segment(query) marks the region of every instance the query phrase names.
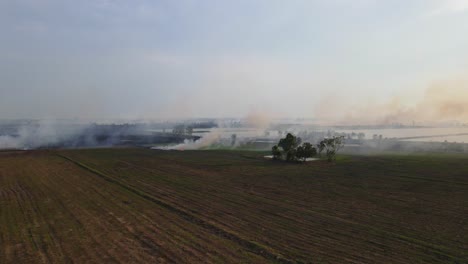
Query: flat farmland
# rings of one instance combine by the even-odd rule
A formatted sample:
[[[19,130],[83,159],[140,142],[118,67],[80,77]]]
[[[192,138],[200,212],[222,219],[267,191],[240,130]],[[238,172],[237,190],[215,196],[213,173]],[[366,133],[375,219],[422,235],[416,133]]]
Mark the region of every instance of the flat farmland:
[[[258,152],[224,151],[160,151],[144,149],[87,149],[78,150],[0,152],[0,263],[318,263],[468,263],[468,156],[456,155],[410,155],[340,156],[336,163],[318,161],[305,164],[290,164],[263,159],[263,154]]]

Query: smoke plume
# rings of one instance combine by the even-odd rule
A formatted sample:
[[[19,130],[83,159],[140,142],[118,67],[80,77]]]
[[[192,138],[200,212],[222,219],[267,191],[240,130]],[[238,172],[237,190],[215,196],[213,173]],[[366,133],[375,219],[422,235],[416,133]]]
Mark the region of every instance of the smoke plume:
[[[191,140],[185,140],[184,143],[179,144],[170,146],[172,145],[161,147],[154,147],[151,149],[168,150],[194,150],[206,148],[211,146],[216,143],[220,140],[220,133],[216,130],[212,130],[201,138],[195,141]]]
[[[261,129],[262,128],[266,128],[270,125],[272,118],[268,113],[262,112],[258,110],[253,110],[248,113],[248,115],[244,118],[246,123],[249,127]]]
[[[413,105],[407,105],[402,102],[401,98],[397,97],[383,103],[374,103],[372,102],[356,104],[347,103],[342,99],[334,97],[328,97],[321,101],[316,110],[317,119],[324,124],[355,125],[379,125],[402,124],[411,124],[415,121],[417,124],[432,125],[437,125],[457,122],[464,123],[468,123],[468,81],[447,81],[435,83],[426,90],[422,98]]]

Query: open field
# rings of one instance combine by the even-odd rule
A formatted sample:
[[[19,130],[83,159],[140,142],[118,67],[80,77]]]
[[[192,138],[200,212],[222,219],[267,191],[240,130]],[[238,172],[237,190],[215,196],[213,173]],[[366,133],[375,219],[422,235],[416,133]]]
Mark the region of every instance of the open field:
[[[271,263],[468,263],[468,155],[413,155],[341,156],[336,164],[320,161],[303,164],[289,164],[263,159],[260,152],[220,151],[161,151],[142,149],[92,149],[82,150],[0,152],[0,263],[60,263],[64,262],[89,263]]]

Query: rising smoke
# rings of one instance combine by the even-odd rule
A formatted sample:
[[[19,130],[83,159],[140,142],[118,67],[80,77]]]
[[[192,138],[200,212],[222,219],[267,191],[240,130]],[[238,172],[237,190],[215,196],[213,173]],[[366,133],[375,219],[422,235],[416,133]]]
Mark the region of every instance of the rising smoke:
[[[347,125],[379,125],[402,124],[411,124],[415,122],[419,124],[430,125],[436,125],[456,123],[468,123],[468,81],[459,81],[448,81],[435,83],[426,90],[422,98],[412,105],[407,105],[402,102],[401,98],[397,97],[391,99],[383,103],[376,103],[372,102],[353,104],[349,103],[339,97],[328,97],[320,102],[316,110],[316,117],[320,120],[322,124]]]
[[[3,129],[7,128],[11,128],[9,133],[3,133],[0,136],[0,149],[31,149],[52,146],[62,142],[69,141],[69,139],[75,138],[85,130],[85,126],[69,125],[64,125],[52,120],[39,120],[41,121],[28,122],[19,124],[5,125],[2,126]]]
[[[202,149],[207,148],[220,141],[221,135],[219,131],[215,129],[211,131],[198,140],[190,140],[186,139],[183,143],[174,145],[170,145],[159,147],[154,147],[151,149],[170,150],[191,150]]]
[[[220,125],[220,129],[213,129],[208,133],[204,133],[201,139],[176,138],[176,140],[160,137],[154,140],[154,135],[144,135],[149,127],[127,126],[102,126],[67,124],[49,120],[37,121],[20,125],[14,132],[8,132],[0,131],[0,149],[31,149],[43,147],[76,147],[111,146],[116,143],[133,140],[140,145],[158,142],[169,143],[164,149],[176,149],[181,150],[202,149],[221,142],[226,146],[236,147],[242,142],[259,139],[273,140],[281,135],[268,132],[268,136],[264,135],[275,121],[272,115],[261,111],[255,110],[248,113],[242,120],[242,127],[251,129],[248,136],[236,135],[236,142],[231,143],[231,138],[236,132],[228,131],[232,124]],[[446,81],[435,83],[426,90],[423,96],[412,105],[405,105],[400,98],[395,98],[383,103],[370,102],[357,104],[351,104],[337,97],[327,97],[317,107],[315,119],[322,125],[385,125],[400,124],[437,125],[463,123],[468,123],[468,81]],[[292,127],[275,129],[284,131],[299,132],[304,130],[304,126],[300,124],[298,128]],[[136,142],[132,136],[136,134],[141,135]],[[8,129],[8,125],[2,124],[1,129]]]

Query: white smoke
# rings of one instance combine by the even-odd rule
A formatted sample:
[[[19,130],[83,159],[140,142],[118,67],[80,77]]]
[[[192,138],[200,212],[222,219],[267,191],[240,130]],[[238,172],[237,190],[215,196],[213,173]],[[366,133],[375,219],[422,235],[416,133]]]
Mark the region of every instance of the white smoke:
[[[183,143],[171,146],[155,147],[151,148],[153,149],[166,150],[194,150],[206,148],[211,146],[216,143],[220,141],[221,137],[221,134],[219,130],[216,129],[211,131],[205,135],[201,138],[195,141],[186,139]]]
[[[44,147],[55,144],[67,138],[77,134],[82,130],[81,128],[76,130],[76,127],[66,129],[57,122],[50,120],[43,120],[30,123],[22,124],[18,129],[16,135],[0,135],[0,149],[29,149],[41,147]]]

